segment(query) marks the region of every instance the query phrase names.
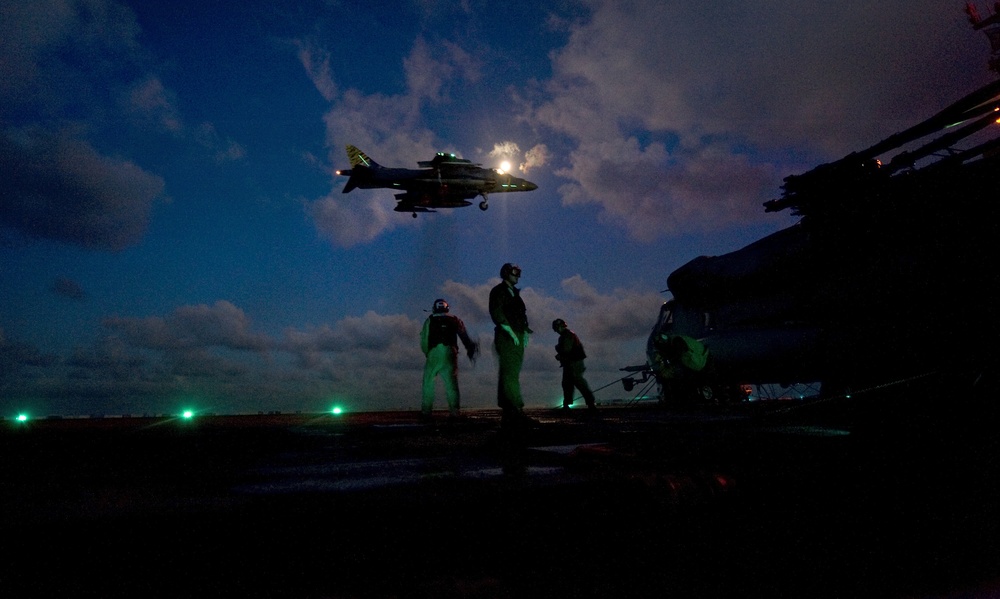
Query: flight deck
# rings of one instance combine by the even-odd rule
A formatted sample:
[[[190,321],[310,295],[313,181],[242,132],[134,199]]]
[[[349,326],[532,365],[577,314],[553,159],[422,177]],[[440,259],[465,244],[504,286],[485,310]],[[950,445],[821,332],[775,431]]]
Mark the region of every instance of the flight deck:
[[[992,410],[977,403],[943,410],[932,401],[914,403],[912,389],[849,400],[756,402],[732,406],[629,406],[600,409],[598,420],[579,412],[530,411],[536,423],[525,430],[503,431],[498,410],[471,411],[457,421],[442,414],[426,424],[415,411],[353,414],[293,414],[2,421],[0,582],[7,596],[344,597],[700,596],[921,597],[979,596],[1000,590],[998,483]]]

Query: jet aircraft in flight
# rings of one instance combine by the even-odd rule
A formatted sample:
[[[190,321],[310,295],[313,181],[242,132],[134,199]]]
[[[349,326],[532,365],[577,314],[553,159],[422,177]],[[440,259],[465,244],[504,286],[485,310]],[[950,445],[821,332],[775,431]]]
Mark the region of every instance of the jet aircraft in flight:
[[[382,167],[352,144],[346,147],[351,169],[336,171],[337,175],[350,177],[342,192],[347,193],[356,188],[367,189],[386,188],[400,191],[394,195],[398,202],[394,210],[398,212],[411,212],[416,219],[417,212],[434,212],[436,208],[452,208],[470,206],[470,200],[480,195],[484,198],[479,204],[480,209],[485,211],[488,207],[488,194],[519,191],[531,191],[537,189],[536,184],[502,171],[483,167],[449,153],[438,152],[434,158],[428,161],[418,161],[419,169]]]

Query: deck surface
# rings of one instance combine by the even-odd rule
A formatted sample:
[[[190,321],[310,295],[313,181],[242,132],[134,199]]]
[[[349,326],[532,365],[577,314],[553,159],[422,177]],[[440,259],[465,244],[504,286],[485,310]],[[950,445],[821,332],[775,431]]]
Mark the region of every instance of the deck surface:
[[[0,581],[5,596],[342,597],[666,597],[961,597],[1000,593],[1000,487],[992,416],[969,418],[928,409],[903,416],[887,397],[878,408],[776,402],[732,407],[602,408],[600,420],[532,411],[538,424],[520,432],[503,431],[497,411],[474,411],[455,423],[443,415],[423,424],[415,412],[326,415],[207,416],[188,421],[165,418],[1,422]]]

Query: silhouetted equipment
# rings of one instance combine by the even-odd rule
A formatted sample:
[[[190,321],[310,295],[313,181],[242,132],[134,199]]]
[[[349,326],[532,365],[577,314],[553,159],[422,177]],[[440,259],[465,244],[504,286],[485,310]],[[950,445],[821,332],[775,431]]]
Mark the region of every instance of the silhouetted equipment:
[[[654,341],[662,334],[683,334],[701,340],[710,351],[710,364],[697,384],[735,391],[739,383],[782,383],[822,381],[825,395],[914,376],[933,370],[984,368],[997,362],[994,348],[1000,341],[998,294],[1000,271],[992,258],[1000,232],[1000,81],[975,91],[934,116],[867,149],[785,179],[782,197],[764,203],[767,212],[791,209],[801,222],[723,256],[695,258],[669,275],[667,282],[674,299],[664,303],[647,348],[651,365],[656,354]],[[878,159],[896,151],[887,161]]]
[[[985,18],[980,17],[978,10],[973,3],[968,2],[965,8],[965,12],[969,15],[969,20],[975,29],[984,31],[990,41],[992,53],[989,63],[990,68],[994,71],[1000,74],[1000,2],[994,2],[993,8],[995,13]]]

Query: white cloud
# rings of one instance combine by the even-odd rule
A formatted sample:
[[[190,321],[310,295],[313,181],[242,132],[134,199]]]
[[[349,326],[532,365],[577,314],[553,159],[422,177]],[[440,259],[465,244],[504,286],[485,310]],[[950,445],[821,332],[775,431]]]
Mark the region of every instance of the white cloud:
[[[538,144],[527,151],[524,156],[525,160],[519,166],[520,171],[527,173],[536,168],[544,166],[551,160],[551,154],[548,148],[545,144]]]
[[[137,243],[146,230],[152,202],[163,193],[164,180],[106,148],[98,149],[86,136],[96,123],[98,127],[110,108],[105,95],[117,94],[116,73],[134,66],[139,49],[137,41],[139,28],[132,10],[117,3],[100,0],[69,2],[62,0],[4,2],[0,16],[0,126],[0,167],[4,174],[0,182],[0,223],[32,237],[52,239],[93,249],[119,250]],[[144,96],[148,108],[166,114],[164,107],[149,105],[166,97],[151,86]]]
[[[215,126],[208,122],[204,122],[193,130],[192,137],[198,144],[212,152],[214,158],[217,163],[233,162],[243,159],[247,152],[243,145],[229,138],[225,138],[219,134]]]
[[[708,6],[683,2],[591,0],[587,17],[562,23],[568,42],[551,53],[553,75],[527,104],[523,116],[532,125],[567,139],[570,147],[565,166],[556,173],[568,181],[560,190],[565,205],[598,204],[604,217],[644,241],[685,230],[721,230],[750,218],[760,218],[760,203],[777,194],[781,178],[789,173],[788,146],[832,160],[929,116],[927,100],[945,90],[972,90],[977,78],[956,67],[973,41],[959,8],[931,0],[900,4],[828,4],[724,1]],[[785,164],[769,164],[748,158],[761,152]]]
[[[333,79],[331,68],[331,56],[330,52],[322,48],[317,47],[312,43],[305,41],[296,42],[299,60],[316,88],[325,100],[333,102],[338,94],[338,87]]]
[[[495,144],[492,150],[487,155],[492,158],[509,158],[520,155],[520,148],[514,141],[504,141]]]
[[[271,343],[265,335],[253,332],[248,318],[242,310],[229,302],[221,300],[210,306],[203,304],[178,307],[170,316],[141,318],[125,317],[108,317],[104,323],[106,327],[121,332],[130,343],[138,347],[162,350],[181,350],[218,347],[232,350],[260,352],[267,351]]]
[[[174,93],[167,90],[159,77],[151,76],[134,84],[128,95],[129,106],[134,114],[154,122],[163,129],[177,135],[181,134],[184,128],[183,122],[176,107],[176,98]]]
[[[5,175],[0,180],[0,222],[33,237],[52,239],[95,249],[118,251],[137,243],[146,231],[153,202],[163,194],[164,180],[129,161],[100,154],[88,143],[65,132],[55,135],[34,131],[14,137],[0,132],[0,164]]]
[[[4,3],[0,9],[0,117],[0,157],[5,175],[0,183],[0,223],[33,237],[59,240],[91,249],[118,250],[137,244],[145,233],[154,200],[163,194],[165,180],[141,167],[125,145],[135,132],[143,136],[165,132],[176,139],[192,141],[206,147],[217,162],[236,160],[244,156],[242,145],[218,135],[210,124],[193,131],[183,121],[175,94],[155,74],[145,74],[148,58],[140,44],[140,27],[134,12],[127,5],[108,0],[16,0]]]
[[[335,245],[346,247],[370,242],[381,234],[398,226],[402,219],[390,209],[391,190],[382,190],[382,194],[358,190],[348,195],[343,195],[338,191],[332,192],[322,199],[307,204],[306,211],[313,221],[319,234]]]
[[[448,101],[448,86],[460,79],[474,84],[480,77],[478,64],[471,55],[455,44],[443,41],[440,49],[432,46],[421,37],[415,41],[410,53],[403,61],[407,84],[407,94],[414,100],[435,103]]]
[[[571,154],[571,166],[555,173],[570,181],[559,188],[565,206],[596,203],[602,206],[606,220],[625,227],[639,241],[651,241],[659,236],[678,234],[684,231],[707,231],[724,229],[735,224],[765,219],[759,205],[775,189],[773,167],[751,163],[748,157],[728,152],[725,147],[703,146],[696,153],[682,152],[670,154],[662,144],[651,144],[642,148],[634,137],[616,145],[612,141],[582,146]]]
[[[106,70],[120,68],[138,49],[139,27],[132,10],[116,2],[101,0],[70,1],[66,0],[11,0],[4,2],[0,9],[0,70],[0,115],[5,108],[28,104],[41,107],[45,110],[57,110],[63,102],[89,102],[93,92],[88,85],[79,84],[89,78],[101,77]]]

